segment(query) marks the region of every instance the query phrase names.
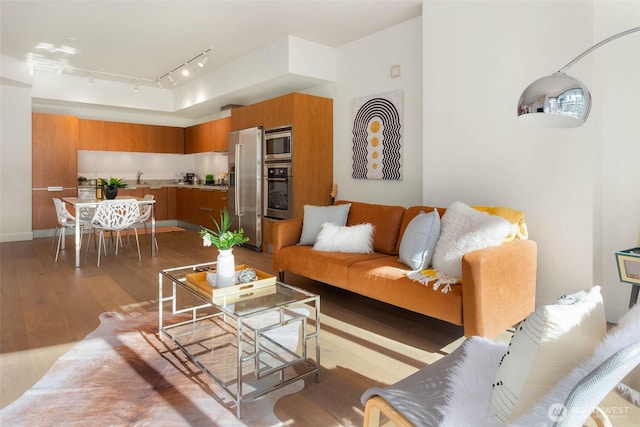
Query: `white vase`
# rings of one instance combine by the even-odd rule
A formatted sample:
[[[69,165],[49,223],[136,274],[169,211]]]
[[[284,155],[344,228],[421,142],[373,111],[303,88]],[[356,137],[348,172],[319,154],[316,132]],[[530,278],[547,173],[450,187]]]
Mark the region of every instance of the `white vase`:
[[[225,250],[220,249],[217,257],[216,274],[216,285],[219,287],[225,287],[235,285],[235,263],[234,256],[231,249]]]

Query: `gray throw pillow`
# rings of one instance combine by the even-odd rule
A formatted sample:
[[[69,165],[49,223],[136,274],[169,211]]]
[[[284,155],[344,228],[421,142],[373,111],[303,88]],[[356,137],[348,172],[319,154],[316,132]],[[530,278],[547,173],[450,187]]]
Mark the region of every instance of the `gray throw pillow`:
[[[304,245],[313,245],[316,241],[317,236],[322,229],[322,225],[326,222],[334,223],[335,225],[342,226],[346,225],[348,215],[351,203],[331,206],[322,206],[304,205],[304,210],[303,227],[299,244]]]
[[[436,209],[430,213],[421,212],[410,221],[403,235],[399,250],[399,258],[401,262],[414,270],[419,270],[427,268],[430,265],[434,250],[440,234],[440,217]]]

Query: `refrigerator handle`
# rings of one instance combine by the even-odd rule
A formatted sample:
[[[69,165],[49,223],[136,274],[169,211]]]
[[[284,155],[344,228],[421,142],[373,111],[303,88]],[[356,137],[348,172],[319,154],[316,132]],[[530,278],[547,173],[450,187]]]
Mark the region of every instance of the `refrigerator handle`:
[[[234,207],[236,216],[241,216],[242,214],[240,210],[240,194],[241,182],[240,184],[241,179],[240,162],[240,151],[243,144],[236,144],[235,155],[235,197],[234,201],[235,205]]]

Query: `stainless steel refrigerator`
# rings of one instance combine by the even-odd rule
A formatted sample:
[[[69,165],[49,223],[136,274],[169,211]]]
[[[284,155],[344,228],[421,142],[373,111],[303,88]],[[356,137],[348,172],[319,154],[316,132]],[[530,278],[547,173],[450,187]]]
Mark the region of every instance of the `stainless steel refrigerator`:
[[[261,195],[262,189],[262,142],[263,134],[262,127],[256,127],[229,133],[228,165],[229,179],[229,202],[228,209],[233,221],[232,229],[242,228],[249,240],[246,244],[258,250],[262,250],[262,199]]]

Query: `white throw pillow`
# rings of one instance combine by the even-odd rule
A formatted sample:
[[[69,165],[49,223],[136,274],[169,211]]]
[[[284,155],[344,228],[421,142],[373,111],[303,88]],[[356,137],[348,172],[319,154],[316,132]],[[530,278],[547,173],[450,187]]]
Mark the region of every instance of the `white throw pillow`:
[[[313,247],[313,250],[334,252],[357,253],[373,253],[373,226],[369,223],[350,226],[338,226],[332,223],[324,223]]]
[[[348,215],[351,203],[331,206],[322,206],[304,205],[303,227],[299,244],[304,245],[314,245],[318,234],[322,230],[322,225],[326,222],[330,222],[340,226],[346,225]]]
[[[591,355],[606,333],[606,322],[603,304],[599,286],[595,286],[588,292],[582,292],[558,299],[557,304],[542,306],[520,323],[514,334],[497,372],[492,394],[491,409],[495,417],[500,423],[504,423],[526,413],[533,405],[581,362]]]
[[[399,260],[414,270],[420,270],[426,268],[430,265],[434,250],[440,234],[440,217],[437,210],[427,213],[421,212],[410,221],[406,228],[402,238],[399,250]]]
[[[439,277],[462,278],[462,258],[467,252],[501,244],[511,231],[511,225],[506,219],[476,210],[461,202],[454,202],[446,211],[442,218],[440,237],[436,245],[432,261],[433,267],[437,270]]]

